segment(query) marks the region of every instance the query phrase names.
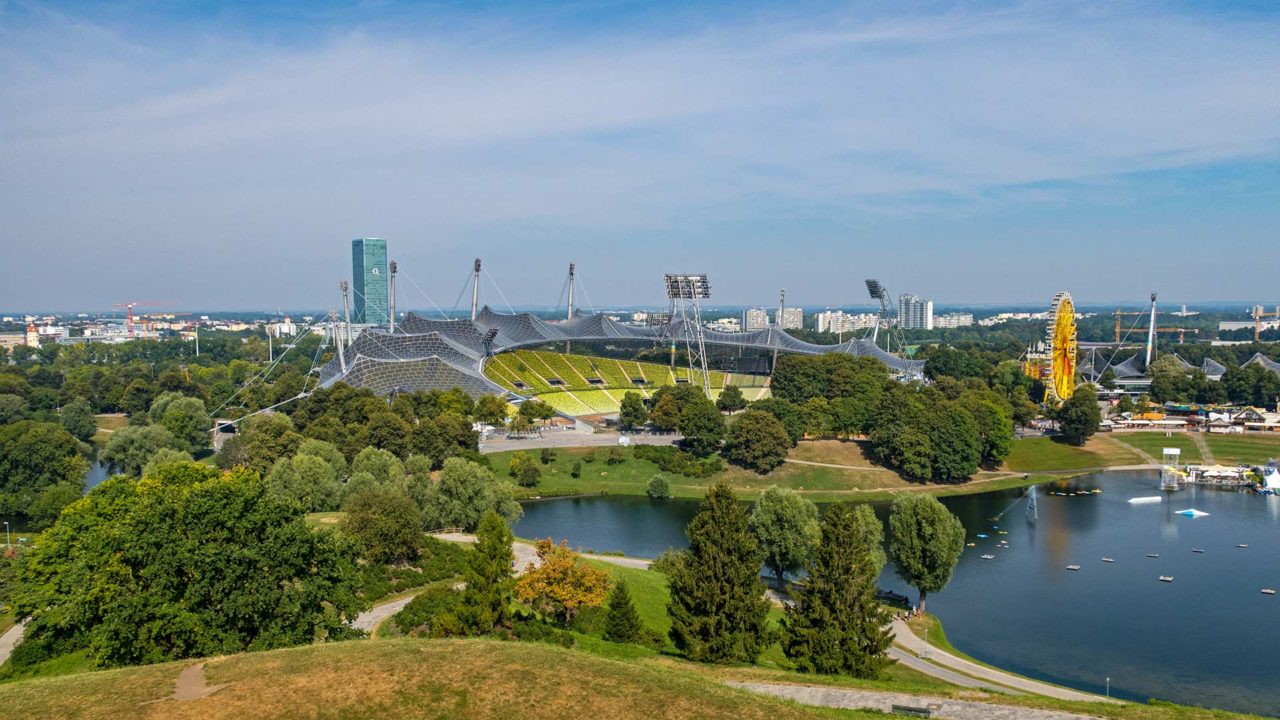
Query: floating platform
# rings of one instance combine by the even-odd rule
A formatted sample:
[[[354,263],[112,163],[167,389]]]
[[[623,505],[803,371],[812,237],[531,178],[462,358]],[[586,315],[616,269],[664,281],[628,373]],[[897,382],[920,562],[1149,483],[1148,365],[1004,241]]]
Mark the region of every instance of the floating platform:
[[[1128,500],[1129,504],[1145,504],[1162,502],[1163,498],[1162,496],[1145,496],[1141,497],[1135,497]]]
[[[1169,583],[1173,582],[1174,578],[1173,576],[1163,576],[1163,575],[1158,578],[1160,582],[1164,582]]]

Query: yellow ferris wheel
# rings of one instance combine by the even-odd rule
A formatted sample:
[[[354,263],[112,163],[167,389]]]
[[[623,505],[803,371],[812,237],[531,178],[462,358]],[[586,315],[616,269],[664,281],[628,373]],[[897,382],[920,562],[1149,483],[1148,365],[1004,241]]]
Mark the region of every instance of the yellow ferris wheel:
[[[1045,348],[1047,357],[1041,367],[1042,379],[1046,388],[1046,402],[1060,402],[1069,399],[1074,392],[1076,381],[1077,352],[1078,346],[1074,304],[1070,294],[1064,290],[1054,295],[1046,333]]]

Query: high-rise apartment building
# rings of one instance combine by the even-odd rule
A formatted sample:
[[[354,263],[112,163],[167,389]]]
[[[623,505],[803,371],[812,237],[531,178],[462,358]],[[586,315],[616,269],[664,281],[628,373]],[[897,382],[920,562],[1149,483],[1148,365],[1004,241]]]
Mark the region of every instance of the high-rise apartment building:
[[[933,328],[955,328],[968,326],[974,324],[974,317],[972,313],[964,312],[956,312],[935,316],[933,322]]]
[[[352,241],[354,304],[353,323],[377,325],[389,323],[388,266],[386,240],[372,238],[361,238]]]
[[[794,307],[786,307],[782,309],[781,328],[785,330],[788,329],[803,329],[804,315],[802,308]]]
[[[848,314],[842,311],[826,311],[816,314],[817,331],[831,333],[845,333],[874,327],[879,318],[877,314],[871,313]]]
[[[742,326],[745,331],[749,332],[763,330],[767,328],[769,323],[767,311],[762,308],[752,308],[744,311]]]
[[[898,317],[901,329],[933,329],[933,302],[911,294],[901,294],[899,298]]]

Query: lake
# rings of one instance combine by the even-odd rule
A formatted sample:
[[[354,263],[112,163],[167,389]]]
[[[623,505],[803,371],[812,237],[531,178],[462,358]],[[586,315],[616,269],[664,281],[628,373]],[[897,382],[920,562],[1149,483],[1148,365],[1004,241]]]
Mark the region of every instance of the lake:
[[[1109,676],[1112,694],[1140,701],[1153,696],[1175,702],[1266,714],[1280,714],[1280,596],[1263,595],[1260,588],[1280,588],[1280,497],[1195,487],[1162,496],[1155,473],[1109,472],[1037,487],[1038,513],[1032,518],[1023,489],[942,499],[965,525],[974,547],[966,547],[949,587],[929,598],[928,609],[943,621],[949,640],[962,651],[989,664],[1040,679],[1102,694]],[[668,547],[685,547],[684,526],[697,510],[697,500],[651,501],[644,497],[609,496],[530,502],[515,532],[522,537],[566,539],[580,550],[619,551],[634,557],[653,557]],[[880,585],[916,597],[889,566]],[[1157,504],[1130,504],[1129,498],[1161,495]],[[1194,518],[1176,514],[1189,508],[1210,514]],[[884,519],[888,506],[877,503],[877,513]],[[1158,581],[1160,575],[1175,577],[1171,584]],[[1098,488],[1101,494],[1073,494]]]

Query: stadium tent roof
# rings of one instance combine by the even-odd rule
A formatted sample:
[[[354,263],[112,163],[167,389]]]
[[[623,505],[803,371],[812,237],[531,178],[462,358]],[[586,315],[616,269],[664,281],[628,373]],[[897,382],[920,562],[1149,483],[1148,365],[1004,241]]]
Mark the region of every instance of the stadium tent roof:
[[[678,318],[662,326],[637,326],[620,323],[601,315],[581,315],[569,321],[552,323],[527,313],[513,314],[499,313],[486,306],[475,320],[431,320],[409,312],[393,333],[384,328],[366,328],[346,351],[347,369],[345,376],[336,357],[321,369],[321,384],[326,387],[342,379],[354,385],[371,388],[380,394],[401,390],[462,388],[473,396],[486,393],[503,394],[506,390],[483,376],[483,365],[488,355],[527,346],[566,341],[626,340],[682,343],[693,338],[695,329]],[[867,340],[854,339],[836,345],[820,345],[802,341],[779,329],[772,328],[740,334],[703,330],[706,344],[813,355],[834,352],[876,357],[899,374],[921,376],[925,362],[900,358],[887,352]]]
[[[1257,364],[1274,373],[1280,376],[1280,362],[1277,362],[1260,353],[1256,353],[1251,358],[1242,364],[1242,368],[1253,364]]]
[[[1112,367],[1112,370],[1117,378],[1135,378],[1145,376],[1145,370],[1142,368],[1143,362],[1139,354],[1135,354],[1124,361]]]

